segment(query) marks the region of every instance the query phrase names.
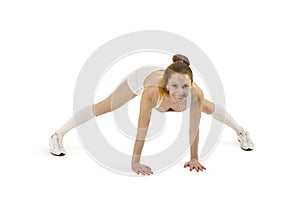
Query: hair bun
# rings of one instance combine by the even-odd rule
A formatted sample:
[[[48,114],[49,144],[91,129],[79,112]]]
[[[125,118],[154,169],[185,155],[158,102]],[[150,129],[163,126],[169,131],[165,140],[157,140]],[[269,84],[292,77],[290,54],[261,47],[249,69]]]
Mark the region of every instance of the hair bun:
[[[172,62],[176,62],[181,61],[187,64],[188,65],[190,65],[189,59],[185,56],[180,54],[175,54],[177,55],[174,55],[172,60],[174,61]]]

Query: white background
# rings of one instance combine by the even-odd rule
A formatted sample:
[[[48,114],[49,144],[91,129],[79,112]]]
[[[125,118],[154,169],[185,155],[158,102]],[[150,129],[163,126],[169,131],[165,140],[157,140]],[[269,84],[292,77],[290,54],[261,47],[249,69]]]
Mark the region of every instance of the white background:
[[[289,0],[215,1],[155,1],[69,1],[11,1],[0,2],[0,51],[1,133],[0,202],[7,202],[138,202],[255,202],[262,201],[299,202],[299,150],[299,105],[298,88],[300,84],[298,70],[300,66],[299,57],[300,50],[299,7],[296,1]],[[94,162],[81,146],[75,130],[69,132],[64,141],[68,154],[64,157],[49,156],[48,141],[51,134],[72,115],[73,93],[76,79],[85,61],[96,49],[109,40],[130,32],[151,29],[169,31],[180,35],[194,42],[207,54],[215,66],[222,80],[226,96],[227,109],[236,120],[249,130],[256,147],[253,152],[245,152],[240,149],[233,131],[228,128],[224,129],[220,143],[212,155],[202,163],[207,167],[207,171],[201,173],[191,172],[183,168],[183,164],[188,160],[188,156],[165,172],[147,177],[136,178],[119,175],[105,169]],[[201,144],[205,138],[206,126],[201,124]],[[211,118],[204,116],[203,120]]]

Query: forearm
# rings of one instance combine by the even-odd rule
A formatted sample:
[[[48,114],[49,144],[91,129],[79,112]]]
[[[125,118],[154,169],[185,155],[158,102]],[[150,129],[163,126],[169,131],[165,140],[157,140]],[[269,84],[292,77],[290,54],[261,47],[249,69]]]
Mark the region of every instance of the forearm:
[[[140,139],[136,139],[134,147],[132,159],[132,163],[139,163],[140,161],[140,159],[142,151],[144,144],[145,141]]]
[[[147,134],[147,130],[145,129],[138,129],[138,131],[136,139],[134,146],[132,159],[132,163],[139,163],[140,161],[140,159],[141,155],[145,140]]]
[[[198,160],[198,152],[199,136],[199,130],[198,130],[196,135],[190,135],[190,152],[191,160],[193,159]]]

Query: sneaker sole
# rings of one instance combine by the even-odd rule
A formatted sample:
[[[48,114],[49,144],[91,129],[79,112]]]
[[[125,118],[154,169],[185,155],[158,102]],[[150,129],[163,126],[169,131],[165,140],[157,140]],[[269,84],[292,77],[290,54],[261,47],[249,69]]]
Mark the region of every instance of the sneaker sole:
[[[55,156],[65,156],[65,154],[64,153],[56,154],[55,154],[51,152],[49,153]]]
[[[246,149],[242,147],[241,148],[242,150],[247,151],[252,151],[253,149],[254,148],[250,149],[252,148],[246,148]],[[240,143],[242,142],[238,139],[238,140]]]
[[[249,148],[245,149],[241,147],[241,149],[243,149],[245,151],[252,151],[254,149]]]

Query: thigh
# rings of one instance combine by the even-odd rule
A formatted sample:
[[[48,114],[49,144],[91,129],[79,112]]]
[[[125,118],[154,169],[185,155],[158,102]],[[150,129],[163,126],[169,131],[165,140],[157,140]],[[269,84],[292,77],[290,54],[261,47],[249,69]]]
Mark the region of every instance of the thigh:
[[[119,85],[109,97],[110,97],[111,107],[112,107],[112,111],[120,107],[132,99],[137,96],[130,88],[127,81],[125,81]]]
[[[133,93],[131,89],[129,87],[126,80],[118,86],[107,98],[99,102],[94,105],[94,112],[96,116],[109,112],[110,112],[122,106],[130,100],[137,96],[137,95]]]

